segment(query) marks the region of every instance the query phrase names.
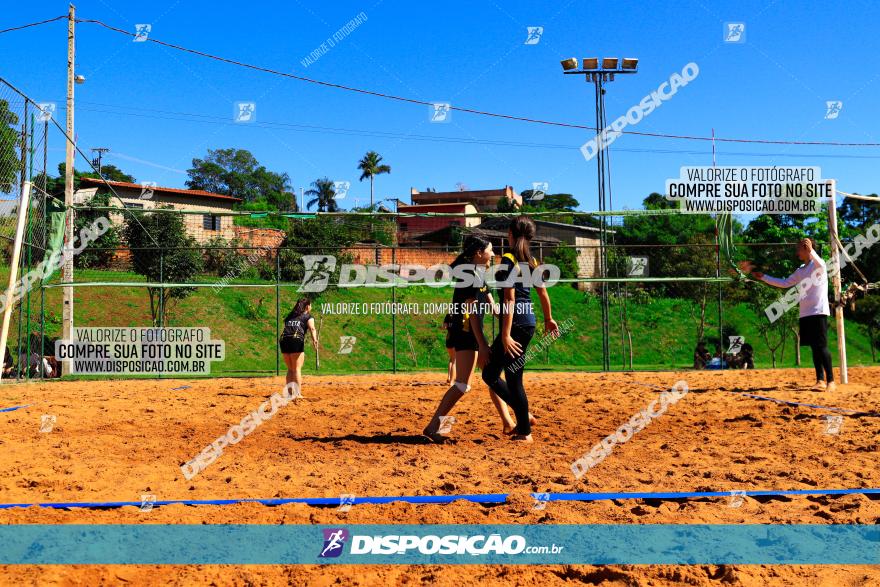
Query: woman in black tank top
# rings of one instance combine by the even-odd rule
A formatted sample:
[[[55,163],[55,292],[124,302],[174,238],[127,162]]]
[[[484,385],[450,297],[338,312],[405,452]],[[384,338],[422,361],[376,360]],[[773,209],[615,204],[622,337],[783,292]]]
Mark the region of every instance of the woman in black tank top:
[[[287,385],[294,381],[302,390],[302,375],[301,371],[305,358],[304,350],[306,334],[310,335],[314,346],[317,350],[318,340],[314,320],[310,314],[311,302],[308,298],[302,298],[297,303],[294,308],[285,318],[282,332],[279,343],[283,359],[287,367],[286,380]]]

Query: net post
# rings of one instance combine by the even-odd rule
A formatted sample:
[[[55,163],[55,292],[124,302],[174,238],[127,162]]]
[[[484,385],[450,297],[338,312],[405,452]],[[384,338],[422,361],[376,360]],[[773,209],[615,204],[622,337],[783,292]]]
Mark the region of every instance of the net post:
[[[18,269],[28,208],[29,196],[31,189],[31,181],[25,181],[21,190],[17,220],[16,231],[9,274],[9,281],[4,301],[4,309],[2,327],[0,334],[0,352],[6,353],[9,329],[14,305],[13,295],[18,277]],[[2,372],[0,372],[0,378],[2,378]]]
[[[835,269],[833,277],[833,283],[835,306],[834,312],[836,325],[840,368],[841,384],[848,384],[848,374],[843,306],[840,304],[841,298],[840,255],[837,219],[836,200],[836,180],[829,180],[830,191],[829,210],[829,227],[831,246],[832,265]]]

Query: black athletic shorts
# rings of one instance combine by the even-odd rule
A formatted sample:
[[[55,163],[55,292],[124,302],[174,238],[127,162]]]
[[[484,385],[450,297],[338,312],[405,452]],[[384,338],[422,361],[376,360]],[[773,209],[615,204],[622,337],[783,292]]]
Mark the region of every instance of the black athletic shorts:
[[[453,348],[457,351],[463,351],[467,350],[476,351],[479,349],[479,344],[475,336],[471,332],[467,332],[460,329],[451,331],[447,340],[447,348]]]
[[[281,352],[285,354],[304,352],[304,340],[300,339],[295,339],[291,337],[283,337],[279,339],[279,344]]]
[[[828,316],[824,315],[813,315],[811,316],[801,317],[799,321],[800,341],[800,346],[808,346],[819,345],[821,348],[827,346]]]
[[[445,341],[445,346],[447,349],[454,348],[454,342],[453,337],[451,331],[447,331],[447,333]]]

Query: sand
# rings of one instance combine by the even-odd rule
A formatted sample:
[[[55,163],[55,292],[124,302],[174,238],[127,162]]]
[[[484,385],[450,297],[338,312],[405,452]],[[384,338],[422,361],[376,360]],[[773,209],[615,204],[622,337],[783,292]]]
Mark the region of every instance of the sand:
[[[0,408],[25,404],[32,407],[0,414],[0,502],[139,501],[145,492],[159,500],[495,493],[511,493],[508,503],[494,507],[458,501],[448,505],[357,505],[349,511],[301,505],[166,506],[142,513],[136,506],[110,510],[18,508],[0,511],[0,523],[263,523],[267,524],[424,523],[817,523],[880,523],[880,498],[861,495],[746,498],[737,508],[726,498],[549,503],[544,510],[535,509],[530,492],[609,491],[708,491],[880,487],[880,417],[845,417],[835,435],[825,411],[761,401],[734,392],[740,391],[861,411],[880,412],[880,368],[851,369],[850,383],[831,395],[807,391],[811,373],[808,369],[740,372],[618,373],[526,373],[532,410],[538,418],[533,445],[506,440],[483,383],[475,377],[474,388],[457,406],[450,443],[427,445],[419,435],[445,389],[441,373],[308,377],[302,399],[288,405],[189,482],[179,467],[284,385],[281,378],[37,383],[0,386]],[[509,567],[485,566],[84,566],[6,566],[0,576],[2,584],[120,584],[471,585],[511,584],[706,585],[880,585],[880,568],[857,566],[557,566]],[[689,393],[577,482],[570,464],[679,380],[687,381]],[[56,416],[51,432],[40,432],[43,414]]]

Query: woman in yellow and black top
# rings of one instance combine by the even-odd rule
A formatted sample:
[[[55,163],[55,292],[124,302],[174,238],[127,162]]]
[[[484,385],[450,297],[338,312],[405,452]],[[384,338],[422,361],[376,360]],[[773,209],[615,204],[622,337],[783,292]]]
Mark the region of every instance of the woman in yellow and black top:
[[[455,381],[445,394],[430,422],[423,432],[426,437],[435,442],[444,442],[445,436],[438,433],[441,417],[446,416],[460,399],[471,389],[470,380],[476,363],[482,368],[489,360],[489,346],[482,329],[484,309],[494,304],[482,275],[477,275],[478,268],[487,268],[494,256],[491,242],[471,234],[464,240],[462,253],[453,261],[451,267],[466,274],[466,280],[455,279],[447,347],[450,343],[455,350]],[[495,394],[490,392],[493,401],[507,429],[513,427],[513,421],[506,406]]]
[[[508,233],[512,254],[505,254],[502,260],[503,268],[494,276],[502,287],[500,331],[491,347],[489,363],[483,367],[482,378],[494,393],[512,408],[516,416],[516,425],[512,439],[532,442],[531,429],[532,419],[523,382],[524,354],[535,332],[536,320],[531,303],[530,280],[525,278],[538,265],[530,251],[530,243],[537,231],[534,223],[528,216],[520,216],[512,220]],[[535,285],[542,308],[545,330],[548,334],[558,332],[558,327],[552,316],[550,300],[545,288]],[[500,379],[503,370],[505,379]]]

